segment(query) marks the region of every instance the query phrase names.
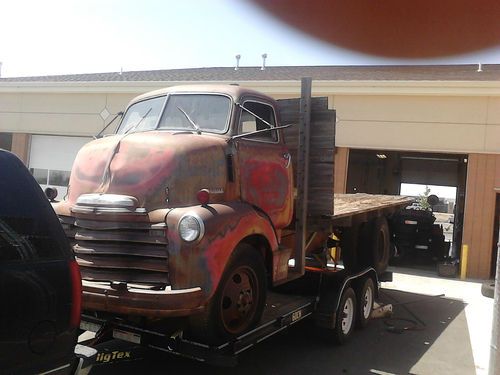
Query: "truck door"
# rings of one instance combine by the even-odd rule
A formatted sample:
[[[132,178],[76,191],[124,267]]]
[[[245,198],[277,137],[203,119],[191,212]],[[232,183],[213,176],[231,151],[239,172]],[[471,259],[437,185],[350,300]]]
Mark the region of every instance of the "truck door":
[[[293,201],[292,197],[293,189],[291,157],[278,131],[270,131],[239,138],[237,142],[241,199],[258,207],[269,215],[276,229],[286,227],[291,221],[293,210]],[[274,108],[270,105],[256,100],[245,100],[242,105],[249,111],[240,108],[239,134],[250,133],[254,131],[267,129],[270,127],[263,120],[275,127],[276,119]]]

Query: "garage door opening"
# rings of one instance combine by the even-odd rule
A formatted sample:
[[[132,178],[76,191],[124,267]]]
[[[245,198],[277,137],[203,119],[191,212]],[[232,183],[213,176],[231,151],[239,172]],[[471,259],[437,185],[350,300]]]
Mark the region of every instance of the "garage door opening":
[[[415,204],[394,216],[393,226],[400,235],[393,234],[394,243],[392,263],[416,268],[433,269],[437,263],[449,256],[459,258],[461,245],[467,166],[467,155],[428,153],[402,152],[383,150],[350,150],[348,169],[347,193],[362,193],[404,195],[415,197]],[[431,206],[426,206],[426,196],[435,195],[440,199]]]

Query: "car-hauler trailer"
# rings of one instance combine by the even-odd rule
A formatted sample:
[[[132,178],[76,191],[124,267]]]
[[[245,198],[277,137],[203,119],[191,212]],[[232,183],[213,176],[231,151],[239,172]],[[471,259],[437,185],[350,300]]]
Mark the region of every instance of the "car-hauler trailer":
[[[333,194],[335,143],[335,111],[328,109],[327,98],[311,98],[311,79],[302,79],[302,98],[277,101],[261,93],[234,85],[179,86],[147,93],[131,101],[114,135],[92,141],[80,150],[73,166],[67,198],[54,206],[73,246],[82,274],[84,320],[101,326],[125,324],[131,333],[141,330],[175,338],[181,355],[184,347],[233,348],[236,342],[242,347],[233,354],[308,315],[342,342],[349,336],[356,319],[365,325],[376,294],[379,276],[384,275],[389,258],[391,233],[387,218],[412,201],[409,197]],[[276,294],[287,303],[275,303]]]

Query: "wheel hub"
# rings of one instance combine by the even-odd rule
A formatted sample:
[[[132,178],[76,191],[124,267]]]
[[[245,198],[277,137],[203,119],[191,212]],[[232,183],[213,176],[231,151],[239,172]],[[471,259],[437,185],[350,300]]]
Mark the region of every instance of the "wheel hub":
[[[240,291],[239,298],[237,303],[238,311],[239,311],[241,315],[246,315],[251,309],[253,301],[252,294],[251,290],[247,290],[243,291]]]

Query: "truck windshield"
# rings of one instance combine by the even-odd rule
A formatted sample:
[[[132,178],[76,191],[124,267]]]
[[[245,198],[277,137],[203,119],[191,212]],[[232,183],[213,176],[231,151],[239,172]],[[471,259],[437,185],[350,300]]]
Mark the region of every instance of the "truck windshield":
[[[129,107],[117,131],[117,134],[124,134],[128,132],[138,132],[157,129],[170,130],[193,131],[197,127],[202,131],[220,133],[224,133],[228,125],[231,101],[228,97],[222,95],[206,94],[172,94],[170,95],[149,99],[136,103]],[[162,107],[165,107],[162,114]]]

